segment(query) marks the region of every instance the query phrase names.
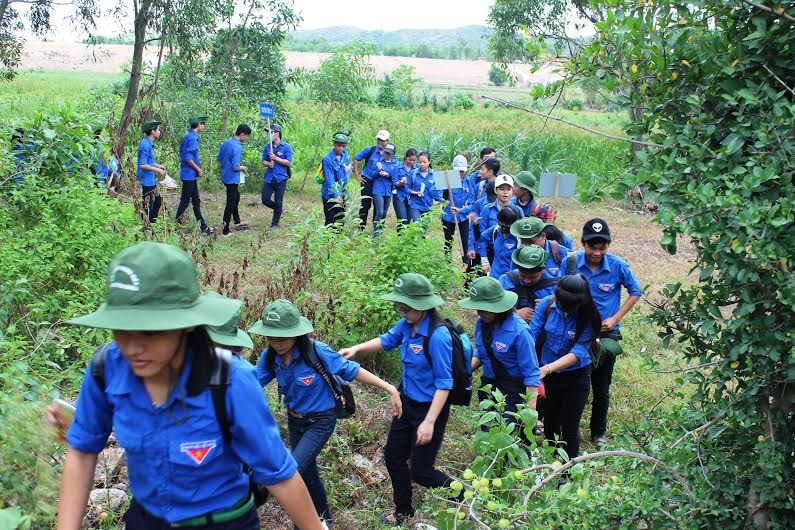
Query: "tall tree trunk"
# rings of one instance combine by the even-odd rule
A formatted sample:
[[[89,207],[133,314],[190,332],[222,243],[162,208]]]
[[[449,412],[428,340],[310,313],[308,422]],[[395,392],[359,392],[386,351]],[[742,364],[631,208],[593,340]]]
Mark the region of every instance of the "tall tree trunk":
[[[126,136],[132,116],[133,108],[137,98],[140,82],[143,60],[143,55],[146,43],[146,32],[150,17],[151,0],[144,0],[139,7],[138,3],[134,2],[135,15],[134,24],[134,46],[128,91],[119,125],[116,142],[116,151],[119,158],[123,155]]]
[[[0,0],[0,24],[3,22],[10,0]]]

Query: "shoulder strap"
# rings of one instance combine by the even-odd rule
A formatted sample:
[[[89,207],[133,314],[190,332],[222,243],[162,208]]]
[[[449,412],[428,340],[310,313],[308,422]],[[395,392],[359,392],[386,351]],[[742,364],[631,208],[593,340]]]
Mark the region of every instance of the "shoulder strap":
[[[506,274],[508,277],[512,282],[516,288],[517,288],[521,287],[520,282],[520,278],[518,269],[509,270]]]
[[[576,274],[577,266],[577,254],[574,250],[567,255],[566,272],[567,275],[572,275]]]
[[[539,282],[532,286],[533,291],[537,291],[557,284],[559,280],[558,278],[546,278],[539,281]]]
[[[429,341],[436,329],[444,324],[443,322],[436,319],[431,319],[428,330],[428,334],[423,339],[423,353],[430,367],[434,366],[433,365],[429,349]]]
[[[94,353],[90,362],[90,366],[91,374],[97,385],[102,392],[104,392],[106,388],[106,384],[104,370],[110,343],[108,343],[95,349]]]
[[[482,329],[482,320],[481,322],[481,335],[486,352],[491,362],[491,365],[498,382],[502,381],[506,382],[512,379],[517,379],[510,375],[510,374],[503,364],[495,355],[491,346],[491,341],[493,338],[493,328],[487,339],[485,336]]]
[[[556,298],[555,300],[554,294],[551,299],[550,299],[545,312],[544,322],[544,326],[545,326],[551,313],[553,309],[552,304],[555,303]]]
[[[329,386],[335,399],[342,393],[342,389],[339,388],[337,380],[329,374],[325,365],[317,354],[316,345],[315,341],[311,339],[312,346],[311,351],[306,353],[305,357],[307,362],[321,377]]]
[[[231,425],[228,418],[226,406],[226,394],[230,379],[231,352],[227,350],[219,351],[215,349],[215,363],[209,380],[215,415],[227,444],[231,439]]]
[[[556,264],[560,265],[562,258],[558,242],[553,240],[549,240],[553,258]]]
[[[371,146],[369,151],[365,159],[364,165],[366,166],[368,163],[373,154],[377,147],[378,146],[372,145],[374,146]]]
[[[514,285],[515,292],[518,296],[517,303],[517,308],[521,309],[521,308],[530,306],[530,294],[531,288],[525,285],[521,281],[518,269],[514,269],[506,273],[509,278]]]

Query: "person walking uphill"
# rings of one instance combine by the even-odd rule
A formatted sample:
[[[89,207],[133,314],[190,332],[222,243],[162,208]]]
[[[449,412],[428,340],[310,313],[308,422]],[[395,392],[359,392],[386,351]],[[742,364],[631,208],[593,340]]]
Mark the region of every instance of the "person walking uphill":
[[[293,158],[293,148],[282,139],[282,127],[275,123],[271,128],[271,134],[269,142],[265,147],[262,154],[262,164],[268,168],[263,178],[263,185],[261,193],[262,204],[274,211],[271,223],[272,228],[278,227],[283,210],[283,201],[287,186],[287,181],[290,177]]]
[[[71,324],[112,330],[113,341],[98,349],[90,363],[79,394],[76,413],[65,437],[70,446],[64,463],[57,526],[58,530],[77,530],[81,527],[98,457],[112,431],[126,454],[132,501],[123,519],[127,530],[164,530],[175,526],[211,530],[253,530],[261,528],[245,467],[249,467],[256,482],[265,485],[301,529],[322,529],[294,460],[282,443],[252,366],[236,356],[218,357],[205,327],[225,324],[241,306],[239,301],[209,297],[200,293],[196,264],[188,254],[173,246],[144,241],[121,252],[110,263],[106,301],[93,313],[67,321]],[[64,419],[50,409],[47,419],[61,425]],[[222,377],[226,379],[221,400],[217,398]],[[217,411],[222,410],[226,421],[222,423]]]
[[[445,302],[436,294],[429,280],[421,274],[407,273],[399,276],[392,292],[382,296],[384,300],[392,301],[401,317],[397,324],[379,337],[339,351],[346,358],[351,358],[360,353],[387,351],[400,347],[400,356],[403,364],[401,385],[402,417],[393,417],[384,451],[386,466],[392,482],[395,512],[382,515],[381,522],[391,525],[398,525],[415,514],[412,504],[412,481],[428,488],[448,487],[452,480],[449,476],[433,467],[443,440],[450,409],[448,396],[453,386],[452,361],[453,347],[450,332],[441,322],[437,307]]]
[[[222,181],[226,188],[226,203],[223,218],[223,235],[230,235],[230,221],[234,218],[235,230],[246,230],[250,225],[241,221],[239,213],[239,205],[240,197],[239,186],[242,181],[241,177],[247,170],[246,166],[242,165],[243,143],[249,139],[251,134],[251,129],[248,125],[242,124],[237,127],[235,135],[224,141],[218,153],[217,160],[221,166],[221,175]]]
[[[321,161],[322,182],[321,195],[326,226],[332,226],[344,217],[348,183],[347,146],[350,137],[340,130],[333,136],[333,146]]]
[[[620,321],[627,315],[639,300],[643,290],[626,261],[609,252],[609,247],[612,240],[610,230],[606,221],[597,217],[584,223],[581,240],[584,250],[576,252],[576,273],[587,279],[591,294],[601,317],[601,324],[599,344],[601,351],[598,357],[599,361],[593,368],[591,379],[593,394],[592,411],[590,423],[591,439],[599,449],[606,443],[606,432],[609,403],[609,392],[615,361],[615,355],[621,353]],[[627,291],[629,296],[621,304],[621,291],[622,285]]]
[[[206,223],[202,215],[200,206],[201,202],[198,187],[198,179],[204,176],[200,165],[199,152],[199,144],[200,134],[205,128],[207,116],[196,116],[189,119],[189,129],[184,136],[180,145],[180,178],[182,185],[180,201],[175,218],[179,222],[187,207],[192,203],[194,214],[204,235],[210,235],[213,231]]]
[[[263,387],[276,379],[287,410],[288,428],[292,454],[297,462],[299,471],[306,484],[317,512],[328,523],[333,518],[328,504],[326,491],[318,470],[316,459],[334,431],[337,420],[334,395],[330,386],[330,377],[338,376],[346,381],[356,380],[382,389],[390,394],[393,416],[400,417],[402,413],[400,395],[395,387],[362,368],[355,362],[347,360],[324,343],[311,339],[310,335],[314,329],[312,323],[300,314],[297,308],[288,300],[278,299],[263,309],[262,318],[248,331],[268,337],[268,348],[262,352],[257,365],[257,374]]]
[[[164,176],[166,172],[165,168],[155,162],[155,156],[154,141],[160,138],[161,134],[160,126],[162,122],[158,120],[149,120],[143,124],[142,131],[144,136],[138,145],[137,174],[142,190],[143,208],[150,223],[155,223],[163,200],[157,190],[157,175]]]
[[[382,162],[384,158],[384,150],[387,143],[390,139],[389,131],[385,130],[380,130],[376,136],[376,145],[366,147],[356,154],[353,161],[353,169],[354,175],[361,185],[361,201],[359,215],[362,230],[366,227],[368,214],[373,203],[373,185],[376,177],[379,172],[378,164]],[[375,209],[373,209],[373,224],[375,221]],[[360,167],[360,161],[364,161],[362,167]]]

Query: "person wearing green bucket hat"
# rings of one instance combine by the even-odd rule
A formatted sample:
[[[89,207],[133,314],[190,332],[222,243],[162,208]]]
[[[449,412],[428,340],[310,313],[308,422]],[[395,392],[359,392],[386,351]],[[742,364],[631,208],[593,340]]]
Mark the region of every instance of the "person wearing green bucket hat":
[[[214,344],[218,347],[228,349],[234,353],[238,354],[243,348],[250,349],[255,347],[249,335],[243,330],[238,327],[240,316],[240,310],[238,310],[227,322],[219,326],[208,326],[207,329],[209,335]],[[218,293],[214,292],[207,292],[205,296],[214,298],[229,299]]]
[[[593,342],[598,336],[602,323],[586,279],[580,275],[566,275],[559,280],[554,295],[543,299],[537,305],[530,325],[531,335],[536,343],[541,345],[541,376],[545,385],[544,426],[545,435],[551,444],[561,442],[570,460],[578,455],[580,443],[579,426],[590,389],[592,362],[589,350]]]
[[[260,529],[260,524],[245,465],[255,481],[265,485],[301,528],[319,529],[323,527],[311,508],[311,500],[293,458],[283,444],[252,366],[236,356],[224,361],[216,355],[206,327],[225,325],[239,309],[241,302],[201,295],[195,261],[180,248],[146,241],[123,250],[110,262],[106,300],[95,312],[66,321],[72,324],[112,330],[114,340],[95,351],[82,385],[74,418],[65,437],[70,446],[64,464],[58,514],[58,530],[77,530],[81,526],[98,457],[112,430],[126,453],[132,501],[124,517],[127,530],[158,530],[181,526],[208,529]],[[229,377],[225,392],[227,421],[233,426],[227,438],[216,412],[211,378],[221,363],[227,363]],[[64,422],[57,409],[49,408],[48,420],[59,425]],[[235,408],[235,403],[246,403],[245,414]]]
[[[547,252],[537,246],[531,245],[516,249],[510,256],[515,268],[500,276],[498,281],[506,290],[514,292],[519,296],[516,306],[516,312],[525,322],[530,322],[537,302],[547,296],[554,294],[554,288],[557,283],[558,279],[547,273],[545,263],[548,258]]]
[[[546,223],[537,217],[529,217],[520,220],[511,227],[511,233],[518,238],[521,246],[535,245],[541,248],[547,253],[546,268],[548,273],[554,277],[559,277],[566,274],[565,266],[560,266],[565,260],[571,249],[561,245],[556,241],[548,240],[544,231]]]
[[[392,292],[382,295],[382,299],[393,302],[401,318],[396,325],[377,338],[340,350],[344,357],[351,358],[360,353],[374,353],[399,348],[402,365],[401,395],[403,416],[393,417],[384,451],[385,463],[392,483],[395,512],[382,514],[381,521],[385,524],[397,526],[415,514],[412,504],[412,481],[428,488],[448,487],[453,479],[433,466],[442,443],[450,409],[448,397],[453,387],[452,357],[453,353],[452,337],[437,309],[444,301],[435,291],[429,279],[419,273],[404,273],[397,278]],[[459,501],[464,498],[460,492]]]
[[[537,178],[529,171],[524,170],[517,173],[514,177],[514,194],[515,204],[521,208],[525,217],[533,216],[537,205],[537,202],[534,196],[534,191],[538,186]]]
[[[469,289],[469,296],[457,302],[464,309],[477,311],[478,316],[475,323],[475,341],[476,347],[472,360],[473,371],[482,366],[483,374],[478,394],[479,402],[491,398],[491,393],[483,388],[487,385],[500,390],[505,395],[506,405],[503,416],[511,424],[517,423],[513,413],[517,412],[519,403],[524,403],[531,408],[535,408],[540,382],[540,375],[534,342],[530,335],[529,327],[514,311],[518,296],[513,292],[505,290],[497,279],[489,277],[481,277],[474,280]],[[487,432],[490,427],[487,423],[480,428]],[[520,434],[524,440],[523,430],[519,428]],[[522,395],[527,395],[527,401]]]
[[[343,358],[340,354],[327,345],[310,337],[314,329],[312,323],[302,315],[294,304],[285,299],[278,299],[267,305],[262,312],[262,316],[249,331],[268,338],[268,348],[261,354],[256,368],[258,377],[263,388],[276,378],[287,411],[288,429],[292,454],[298,465],[298,469],[307,486],[316,511],[327,523],[331,521],[332,515],[328,505],[327,494],[317,466],[317,457],[335,430],[337,418],[335,407],[336,403],[334,393],[330,387],[331,377],[335,376],[347,381],[355,380],[382,389],[390,395],[393,416],[399,417],[403,414],[399,393],[393,385],[380,379],[354,362]]]

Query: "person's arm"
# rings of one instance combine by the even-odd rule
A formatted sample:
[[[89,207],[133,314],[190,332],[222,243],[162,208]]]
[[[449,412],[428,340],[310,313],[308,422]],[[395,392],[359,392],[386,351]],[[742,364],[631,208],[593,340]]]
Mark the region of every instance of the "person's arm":
[[[360,367],[355,379],[365,384],[379,388],[385,391],[389,394],[393,413],[393,416],[400,418],[402,415],[402,402],[398,391],[395,386],[385,381],[363,368]]]
[[[70,448],[67,453],[63,468],[62,478],[58,503],[57,530],[80,530],[93,481],[98,454],[92,453],[87,453]]]
[[[471,359],[471,369],[473,373],[482,366],[482,364],[479,358],[475,356],[474,355]]]
[[[267,167],[271,169],[274,167],[274,162],[270,158],[270,154],[272,154],[272,147],[269,153],[269,147],[272,145],[267,143],[263,150],[262,159],[262,164]]]
[[[286,151],[286,155],[283,159],[279,157],[274,154],[273,156],[273,160],[283,166],[288,167],[292,167],[292,162],[293,156],[292,149],[288,147],[285,147]]]
[[[242,158],[243,152],[242,145],[236,145],[233,151],[232,162],[233,172],[246,172],[247,168],[242,165]]]
[[[322,530],[324,527],[318,517],[310,496],[304,482],[297,471],[291,477],[283,481],[273,485],[267,486],[268,490],[289,515],[296,527],[302,530]]]
[[[540,368],[541,379],[551,374],[563,370],[572,366],[578,362],[578,356],[575,354],[570,352],[551,363],[545,365]]]
[[[199,178],[203,177],[203,172],[201,168],[192,160],[187,160],[187,163],[191,168],[195,170]]]
[[[435,423],[439,415],[446,404],[450,390],[436,389],[429,409],[424,420],[417,429],[417,436],[416,445],[427,445],[431,441],[434,431]]]
[[[340,349],[339,352],[344,358],[349,359],[360,353],[372,353],[384,351],[384,348],[382,344],[381,337],[377,337],[366,342],[362,343],[346,348]]]
[[[609,331],[615,328],[616,325],[623,319],[625,315],[631,311],[640,299],[640,295],[636,296],[629,296],[624,302],[617,313],[602,321],[602,331]]]

